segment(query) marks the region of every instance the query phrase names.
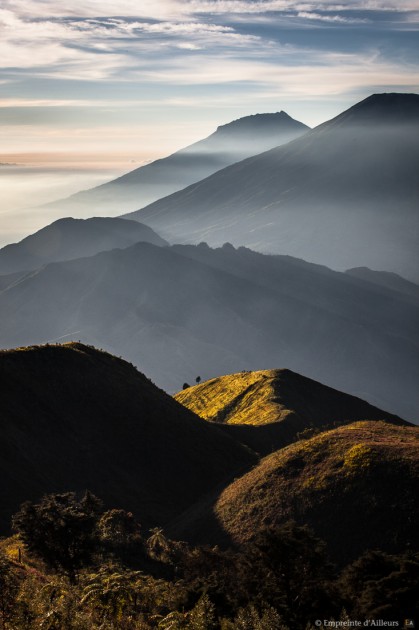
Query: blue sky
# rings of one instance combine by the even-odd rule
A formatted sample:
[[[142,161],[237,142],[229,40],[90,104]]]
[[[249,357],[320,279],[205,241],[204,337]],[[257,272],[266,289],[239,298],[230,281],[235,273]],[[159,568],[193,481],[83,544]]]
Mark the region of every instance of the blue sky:
[[[1,0],[0,9],[0,245],[11,242],[57,217],[25,209],[96,185],[211,134],[219,125],[252,113],[283,111],[311,126],[324,122],[374,92],[419,92],[419,0],[312,0],[74,0],[70,3],[59,3],[55,0]]]

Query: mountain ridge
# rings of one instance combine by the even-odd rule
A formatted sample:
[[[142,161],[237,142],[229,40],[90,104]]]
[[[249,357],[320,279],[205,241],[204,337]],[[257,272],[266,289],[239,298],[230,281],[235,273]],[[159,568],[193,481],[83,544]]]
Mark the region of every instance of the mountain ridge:
[[[27,275],[0,293],[0,345],[7,347],[67,339],[81,340],[130,359],[167,391],[174,392],[198,374],[204,379],[223,373],[285,365],[290,369],[367,400],[371,403],[411,420],[416,418],[418,366],[417,357],[419,304],[415,299],[338,272],[287,257],[262,255],[245,249],[223,248],[216,250],[201,246],[159,247],[144,242],[131,247],[100,253],[92,257],[51,264]]]
[[[256,451],[264,455],[283,447],[298,439],[307,432],[323,431],[357,421],[366,420],[384,420],[392,424],[403,426],[413,426],[397,416],[377,408],[356,397],[344,393],[288,369],[282,369],[242,372],[218,377],[180,391],[174,396],[176,400],[201,417],[210,422],[222,426],[227,433],[235,437]]]
[[[86,219],[77,219],[70,217],[65,217],[57,220],[38,231],[28,236],[17,243],[8,245],[0,249],[0,274],[8,274],[35,269],[45,264],[91,256],[103,251],[127,247],[141,241],[149,242],[159,246],[165,246],[169,244],[146,225],[132,221],[127,222],[121,218],[99,217],[94,217]]]
[[[261,252],[288,254],[340,270],[356,266],[364,266],[397,273],[414,282],[418,280],[419,259],[417,237],[419,226],[419,187],[415,165],[419,162],[419,95],[400,94],[384,107],[389,116],[377,115],[377,124],[365,125],[365,114],[386,99],[386,95],[376,95],[372,101],[367,99],[289,143],[227,167],[203,180],[123,217],[143,221],[158,231],[171,242],[196,243],[204,240],[215,247],[228,240],[234,245],[244,245]],[[401,108],[409,114],[405,119],[400,113]]]

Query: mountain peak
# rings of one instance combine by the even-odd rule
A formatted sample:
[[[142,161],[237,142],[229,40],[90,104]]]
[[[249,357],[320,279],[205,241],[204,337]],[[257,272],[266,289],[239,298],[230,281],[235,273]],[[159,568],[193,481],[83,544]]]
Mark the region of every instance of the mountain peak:
[[[360,124],[365,125],[387,124],[403,125],[419,122],[419,95],[412,93],[381,93],[379,94],[373,94],[356,104],[341,114],[325,125],[340,123]]]
[[[31,270],[52,262],[91,256],[101,251],[127,247],[141,241],[148,242],[164,247],[168,243],[149,227],[139,222],[113,217],[93,217],[85,219],[76,219],[72,217],[64,217],[57,220],[25,238],[18,243],[8,245],[0,250],[0,274],[10,274],[18,271]]]
[[[218,135],[250,133],[266,134],[286,129],[310,129],[306,125],[294,119],[282,110],[280,112],[270,113],[263,113],[242,117],[225,124],[218,127],[215,133]]]

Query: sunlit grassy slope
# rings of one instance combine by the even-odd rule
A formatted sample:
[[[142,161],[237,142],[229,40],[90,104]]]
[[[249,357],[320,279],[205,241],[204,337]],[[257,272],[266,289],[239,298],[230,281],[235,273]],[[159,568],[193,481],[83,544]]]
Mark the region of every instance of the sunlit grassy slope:
[[[222,424],[225,431],[237,437],[259,452],[266,454],[295,440],[303,431],[325,429],[359,420],[385,420],[392,423],[405,424],[400,418],[377,408],[360,399],[338,391],[313,380],[286,369],[271,370],[236,373],[212,379],[193,387],[188,388],[175,395],[176,400],[208,421]]]
[[[353,558],[366,549],[378,548],[393,552],[419,549],[418,512],[417,497],[419,493],[419,429],[415,427],[400,427],[381,422],[356,422],[293,444],[266,457],[251,471],[234,482],[222,492],[211,508],[196,512],[183,527],[190,532],[205,531],[206,521],[212,526],[215,516],[218,537],[223,530],[226,537],[237,543],[243,543],[251,539],[260,530],[294,519],[300,523],[308,523],[318,535],[327,541],[331,555],[343,561]]]
[[[243,372],[212,379],[201,384],[181,391],[174,397],[181,403],[205,419],[214,422],[220,422],[230,424],[243,424],[260,425],[283,420],[291,413],[277,396],[276,387],[281,375],[281,370],[267,370],[265,371]]]
[[[292,418],[298,421],[304,421],[307,426],[320,425],[331,421],[363,419],[387,419],[399,422],[399,418],[375,407],[358,398],[346,394],[286,369],[241,372],[215,378],[181,391],[175,395],[176,400],[208,421],[228,424],[248,424],[257,426]]]

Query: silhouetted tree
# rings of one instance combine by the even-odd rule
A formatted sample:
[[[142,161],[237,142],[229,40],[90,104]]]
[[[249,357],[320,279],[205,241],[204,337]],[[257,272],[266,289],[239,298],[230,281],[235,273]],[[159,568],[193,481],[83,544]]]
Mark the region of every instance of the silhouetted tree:
[[[184,390],[190,387],[190,386],[186,381],[183,385],[183,388],[182,389]]]
[[[19,534],[27,550],[42,559],[51,567],[56,570],[62,569],[67,575],[73,584],[76,580],[77,571],[82,567],[89,564],[97,547],[97,525],[102,510],[101,501],[88,491],[79,501],[74,491],[60,494],[53,494],[44,496],[40,503],[25,502],[13,519],[13,527]]]
[[[101,545],[105,552],[117,557],[128,564],[137,564],[139,560],[144,558],[144,550],[139,523],[135,519],[132,513],[121,509],[113,509],[104,513],[101,517],[98,524],[98,533]]]
[[[336,617],[341,609],[341,601],[331,582],[334,573],[325,553],[325,545],[320,539],[316,538],[308,528],[299,526],[292,521],[279,527],[267,529],[256,535],[252,543],[247,546],[242,569],[244,591],[249,599],[262,606],[267,604],[275,608],[287,624],[293,627],[303,627],[309,619],[325,615]]]
[[[198,385],[201,381],[201,377],[199,376],[197,376],[195,380]]]
[[[419,554],[390,555],[380,551],[368,551],[350,565],[342,572],[341,581],[342,592],[347,601],[346,606],[350,611],[352,617],[392,620],[401,620],[405,618],[418,618],[419,612]]]

